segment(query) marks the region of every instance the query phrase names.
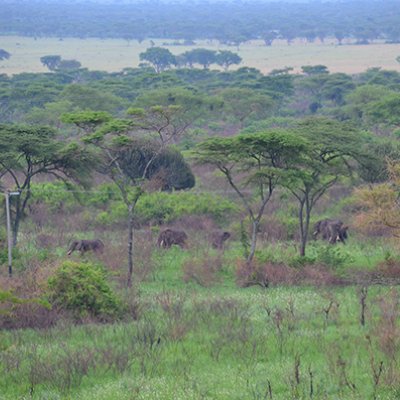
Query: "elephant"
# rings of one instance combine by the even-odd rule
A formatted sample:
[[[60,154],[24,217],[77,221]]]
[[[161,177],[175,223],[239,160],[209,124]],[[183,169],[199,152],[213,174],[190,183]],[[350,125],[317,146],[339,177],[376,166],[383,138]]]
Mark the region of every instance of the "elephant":
[[[321,234],[323,239],[328,241],[329,243],[334,244],[338,242],[345,244],[345,240],[349,237],[347,232],[349,227],[344,225],[342,221],[338,219],[324,219],[317,222],[314,226],[314,230],[313,235],[314,239],[317,239],[318,235]]]
[[[166,248],[170,248],[173,245],[178,245],[182,248],[186,248],[186,241],[188,237],[186,233],[183,231],[168,229],[167,229],[161,232],[160,233],[157,241],[158,247]]]
[[[74,240],[71,244],[68,250],[67,255],[71,255],[72,252],[76,251],[80,251],[81,255],[89,251],[97,252],[102,253],[104,249],[104,243],[99,239],[95,239],[93,240]]]
[[[213,232],[211,236],[212,242],[212,247],[216,249],[223,249],[225,241],[229,239],[231,236],[230,232],[224,231],[225,232],[217,231],[215,232]]]

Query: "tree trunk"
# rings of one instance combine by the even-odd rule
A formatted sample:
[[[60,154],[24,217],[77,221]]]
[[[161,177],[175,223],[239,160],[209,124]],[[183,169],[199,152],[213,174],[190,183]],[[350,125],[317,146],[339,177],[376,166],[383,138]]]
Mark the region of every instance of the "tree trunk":
[[[300,247],[300,256],[305,256],[307,242],[308,240],[308,236],[309,226],[310,220],[311,208],[307,200],[306,202],[301,204],[299,213],[300,231],[301,240]],[[304,205],[305,207],[305,213],[306,215],[304,217]]]
[[[249,254],[247,258],[247,263],[250,263],[252,260],[254,256],[256,250],[257,238],[257,233],[258,229],[259,221],[253,221],[252,224],[252,228],[251,245]]]
[[[133,207],[131,204],[128,209],[129,210],[128,215],[128,271],[127,286],[130,287],[132,286],[133,266],[133,254],[134,250],[133,246],[134,240],[134,224],[133,211]]]
[[[14,221],[12,225],[12,233],[13,243],[13,247],[17,245],[20,223],[22,216],[22,212],[19,198],[16,199],[15,212],[15,216]]]
[[[306,242],[306,238],[304,230],[304,202],[300,202],[299,216],[300,236],[300,256],[305,256]]]

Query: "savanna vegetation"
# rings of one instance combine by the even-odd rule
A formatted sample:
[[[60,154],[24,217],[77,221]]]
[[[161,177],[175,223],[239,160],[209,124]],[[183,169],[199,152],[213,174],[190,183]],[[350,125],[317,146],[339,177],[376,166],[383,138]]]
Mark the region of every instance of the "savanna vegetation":
[[[163,49],[154,47],[141,58],[149,64],[113,73],[88,70],[55,54],[40,58],[49,73],[0,75],[0,179],[2,192],[14,191],[10,199],[13,254],[12,276],[8,272],[6,228],[0,229],[0,399],[399,399],[400,366],[399,289],[400,275],[399,220],[400,150],[398,143],[400,115],[400,72],[374,68],[355,75],[331,73],[325,65],[303,66],[301,74],[293,74],[290,67],[265,74],[251,67],[211,71],[209,59],[223,53],[188,52],[179,66]],[[342,221],[349,237],[330,234],[314,239],[316,221],[328,218]],[[166,228],[185,233],[179,247],[156,239]],[[85,250],[80,240],[92,241],[97,246]],[[224,231],[226,241],[214,241]]]
[[[270,46],[275,39],[282,38],[289,43],[295,38],[303,38],[310,42],[317,40],[323,41],[328,37],[335,37],[340,45],[344,39],[351,38],[365,44],[378,39],[383,39],[389,42],[398,42],[400,37],[399,20],[396,1],[361,0],[321,2],[314,1],[304,2],[265,2],[261,1],[247,2],[207,2],[203,1],[189,2],[159,2],[155,8],[152,3],[120,2],[99,2],[75,1],[72,8],[70,1],[38,1],[22,2],[6,0],[3,4],[0,20],[0,34],[30,36],[82,37],[121,38],[141,41],[148,38],[162,38],[180,40],[189,44],[198,39],[214,39],[236,46],[249,40],[260,38],[264,40],[266,46]]]

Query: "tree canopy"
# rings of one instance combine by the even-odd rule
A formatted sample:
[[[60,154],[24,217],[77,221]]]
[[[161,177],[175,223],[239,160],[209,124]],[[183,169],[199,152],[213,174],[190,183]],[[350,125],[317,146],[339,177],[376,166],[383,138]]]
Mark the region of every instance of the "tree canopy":
[[[0,178],[7,177],[12,184],[7,189],[16,190],[20,192],[12,204],[15,216],[13,223],[14,244],[16,243],[18,234],[20,221],[23,216],[31,196],[30,190],[33,179],[41,175],[47,175],[65,182],[73,181],[85,185],[89,184],[89,176],[92,168],[95,164],[95,157],[76,142],[64,143],[57,139],[56,131],[47,127],[36,126],[6,125],[2,124],[0,128]]]

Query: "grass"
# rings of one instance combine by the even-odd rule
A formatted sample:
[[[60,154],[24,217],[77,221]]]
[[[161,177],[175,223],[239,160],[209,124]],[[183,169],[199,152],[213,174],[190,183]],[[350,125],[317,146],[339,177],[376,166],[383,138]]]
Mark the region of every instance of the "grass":
[[[368,399],[373,392],[372,373],[365,335],[373,329],[373,321],[365,329],[358,323],[358,298],[355,288],[337,289],[334,295],[341,307],[326,320],[322,308],[327,304],[329,291],[317,291],[313,288],[275,288],[265,292],[258,289],[240,290],[233,288],[221,295],[214,289],[202,289],[182,295],[175,292],[163,292],[157,301],[145,295],[143,300],[150,303],[145,315],[138,322],[112,325],[89,325],[65,329],[61,326],[50,331],[1,332],[2,364],[7,366],[14,363],[19,367],[6,371],[0,384],[1,399],[27,398],[30,391],[33,399],[203,399],[263,399],[271,386],[274,399],[310,398],[310,368],[313,373],[314,399]],[[175,307],[182,307],[182,314],[175,314],[159,304],[168,296],[175,296]],[[74,376],[78,354],[88,355],[79,360],[80,364],[89,363],[87,373],[80,379]],[[378,392],[382,399],[395,399],[396,391],[382,387]],[[388,293],[388,288],[375,288],[370,295],[370,301]],[[146,340],[152,331],[162,339],[158,345]],[[296,358],[300,358],[299,377],[296,383]],[[348,380],[349,386],[343,385],[344,378]],[[71,378],[65,373],[71,369]],[[385,357],[377,352],[376,357]]]
[[[233,47],[223,46],[214,41],[203,42],[198,41],[198,47],[203,47],[215,50],[226,49],[236,52],[243,58],[242,66],[255,67],[266,73],[272,70],[287,67],[293,67],[295,72],[299,72],[301,66],[322,64],[327,66],[331,72],[342,72],[350,74],[362,72],[371,67],[378,67],[391,70],[400,70],[400,65],[396,62],[396,58],[400,53],[400,44],[390,44],[376,43],[369,45],[350,45],[336,46],[332,40],[324,43],[305,43],[299,40],[290,45],[283,41],[277,41],[270,47],[264,46],[261,41],[253,41],[241,45],[238,51]],[[127,42],[121,39],[88,39],[66,38],[62,40],[55,38],[34,38],[14,36],[1,36],[0,41],[0,46],[13,55],[9,60],[0,61],[0,73],[15,74],[26,72],[44,72],[48,70],[40,64],[40,57],[55,54],[60,55],[65,59],[75,59],[81,62],[83,67],[93,70],[101,70],[109,72],[118,71],[128,67],[137,67],[139,63],[139,54],[151,46],[148,40],[144,41],[140,44],[136,41]],[[180,54],[195,47],[173,46],[165,46],[175,54]],[[154,43],[158,46],[171,41],[154,39]]]
[[[34,330],[0,331],[0,400],[47,399],[101,400],[122,399],[271,399],[313,399],[399,399],[400,370],[397,361],[400,351],[399,312],[398,308],[399,290],[395,287],[374,286],[369,288],[367,298],[366,326],[360,325],[360,291],[356,286],[339,287],[311,286],[262,288],[254,286],[246,289],[238,288],[234,281],[235,260],[241,251],[237,244],[231,244],[231,250],[225,253],[217,280],[207,288],[191,282],[185,284],[182,279],[184,263],[204,257],[201,249],[187,251],[176,247],[168,251],[155,250],[151,256],[156,270],[137,287],[141,311],[138,320],[105,324],[89,324],[76,326],[64,321],[52,329]],[[348,262],[347,267],[365,262],[367,255],[359,243],[355,242],[340,250],[355,254]],[[384,258],[388,249],[383,246],[368,247],[370,257],[378,261]],[[275,257],[288,257],[282,248],[276,247]],[[376,384],[380,362],[385,366]],[[272,245],[266,252],[273,253]],[[309,250],[319,249],[317,244]]]

